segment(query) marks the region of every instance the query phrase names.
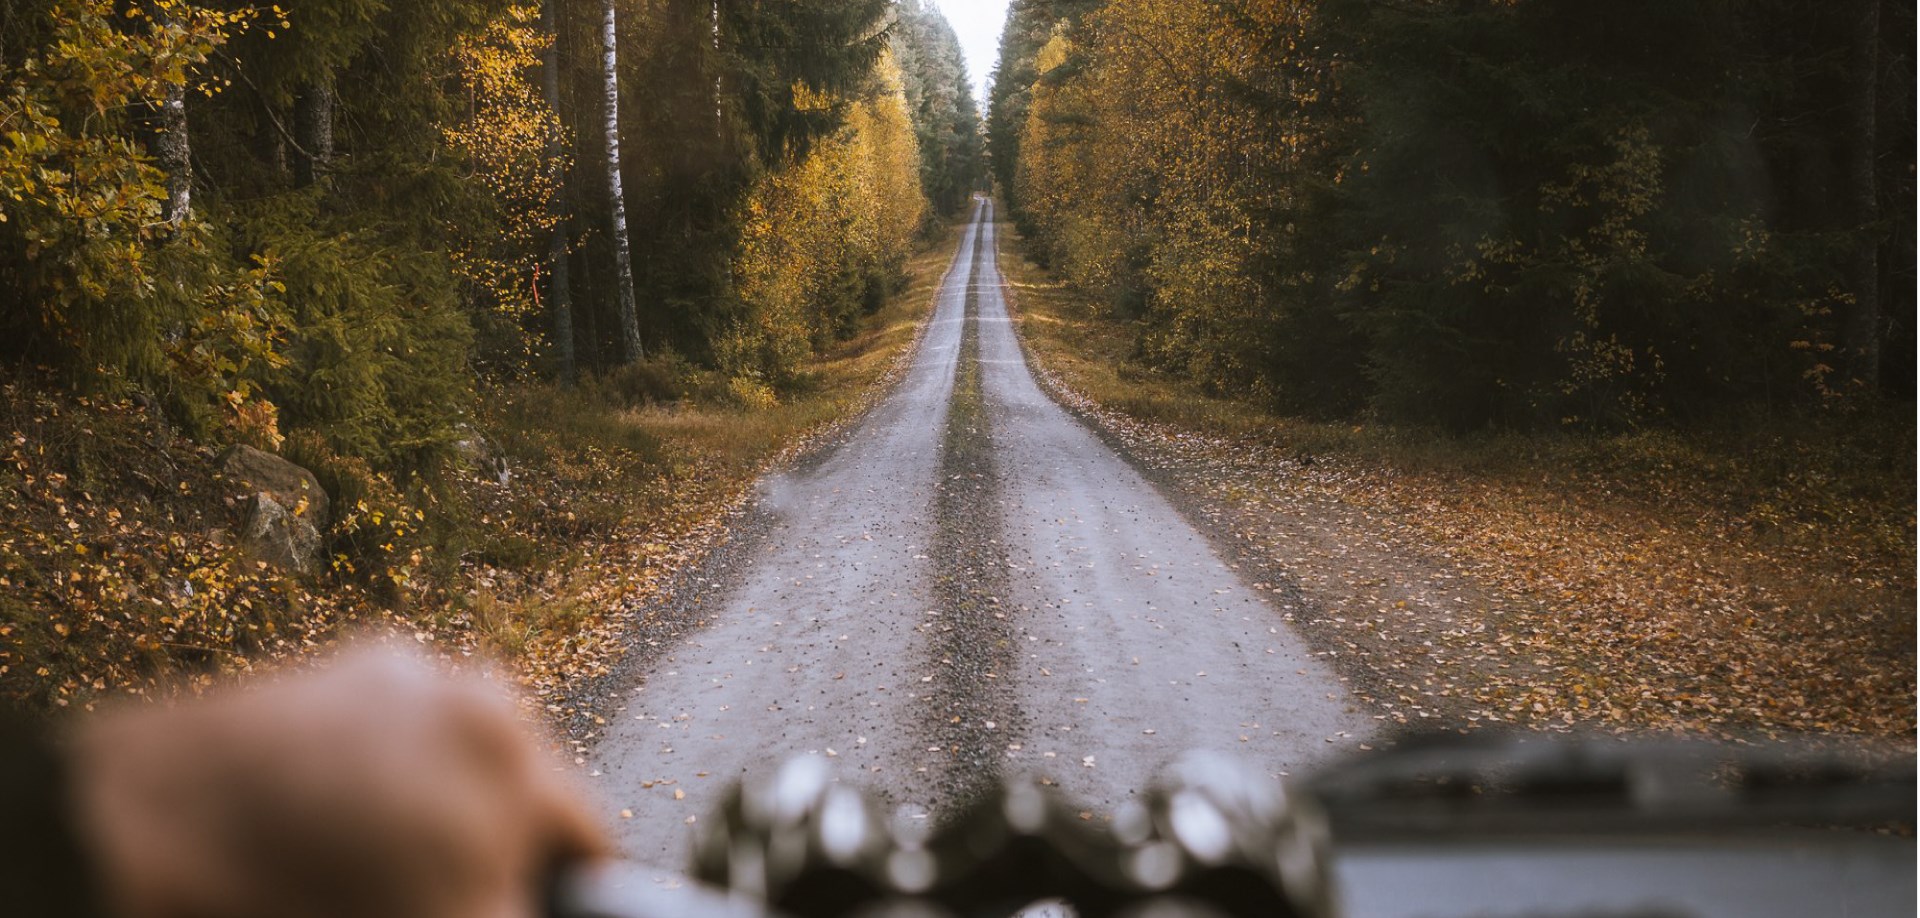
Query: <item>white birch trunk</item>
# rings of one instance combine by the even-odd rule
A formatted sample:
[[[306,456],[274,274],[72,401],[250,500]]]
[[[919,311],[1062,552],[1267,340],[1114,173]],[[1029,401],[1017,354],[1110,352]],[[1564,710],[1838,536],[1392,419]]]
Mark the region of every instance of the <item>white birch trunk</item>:
[[[164,174],[165,199],[162,206],[162,220],[176,227],[183,225],[191,214],[191,190],[192,186],[190,138],[186,106],[187,88],[183,74],[183,80],[166,84],[164,95],[158,107],[156,130],[148,145],[156,165]],[[170,28],[175,24],[170,12],[161,9],[158,22]]]
[[[163,220],[176,226],[185,222],[191,214],[191,157],[186,106],[187,89],[183,82],[168,84],[160,109],[160,129],[153,143],[156,164],[165,174],[166,201],[163,210]]]
[[[712,98],[714,113],[714,129],[716,142],[721,139],[723,128],[721,65],[720,57],[721,47],[721,30],[719,0],[711,0],[710,8],[712,47],[714,54],[714,76],[712,82]]]
[[[623,362],[631,363],[644,357],[637,316],[630,247],[620,163],[619,139],[616,5],[614,0],[603,0],[604,11],[602,33],[605,92],[605,135],[609,192],[611,199],[612,240],[615,249],[618,313],[622,345]]]

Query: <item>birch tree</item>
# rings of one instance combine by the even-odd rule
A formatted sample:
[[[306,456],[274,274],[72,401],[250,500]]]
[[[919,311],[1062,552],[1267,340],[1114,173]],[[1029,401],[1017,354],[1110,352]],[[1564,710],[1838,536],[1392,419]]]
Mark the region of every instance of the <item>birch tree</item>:
[[[165,196],[162,212],[163,220],[175,226],[182,225],[190,217],[192,184],[190,139],[186,105],[187,88],[186,75],[183,71],[178,78],[170,78],[165,83],[164,95],[158,108],[158,130],[151,142],[155,163],[165,174]]]
[[[618,104],[619,98],[617,59],[617,24],[615,0],[603,0],[602,48],[605,107],[604,131],[607,157],[607,178],[611,208],[611,229],[615,252],[617,299],[623,362],[632,363],[645,357],[638,322],[631,253],[621,172]]]

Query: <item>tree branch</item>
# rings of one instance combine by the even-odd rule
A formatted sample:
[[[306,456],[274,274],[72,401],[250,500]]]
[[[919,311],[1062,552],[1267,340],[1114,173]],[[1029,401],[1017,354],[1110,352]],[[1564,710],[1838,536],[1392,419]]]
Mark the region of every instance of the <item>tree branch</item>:
[[[292,132],[282,123],[275,113],[270,98],[258,85],[254,83],[237,62],[223,51],[216,48],[212,53],[226,64],[229,70],[250,88],[261,101],[263,111],[272,125],[288,145],[300,155],[317,164],[319,159],[299,143]]]

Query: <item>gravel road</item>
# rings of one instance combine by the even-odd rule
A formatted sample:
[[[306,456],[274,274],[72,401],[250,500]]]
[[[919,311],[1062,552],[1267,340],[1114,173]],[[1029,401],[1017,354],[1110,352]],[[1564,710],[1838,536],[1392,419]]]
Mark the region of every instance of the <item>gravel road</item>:
[[[1181,750],[1224,749],[1281,774],[1311,766],[1365,738],[1370,725],[1333,672],[1148,481],[1037,388],[1009,320],[996,261],[992,202],[982,201],[958,246],[912,364],[897,388],[823,455],[763,481],[735,556],[692,597],[705,623],[632,674],[627,697],[589,762],[592,787],[628,858],[669,867],[684,866],[694,818],[705,818],[728,783],[796,755],[830,756],[842,780],[860,782],[899,808],[903,820],[927,819],[1011,771],[1037,774],[1100,815],[1142,788],[1155,769]]]

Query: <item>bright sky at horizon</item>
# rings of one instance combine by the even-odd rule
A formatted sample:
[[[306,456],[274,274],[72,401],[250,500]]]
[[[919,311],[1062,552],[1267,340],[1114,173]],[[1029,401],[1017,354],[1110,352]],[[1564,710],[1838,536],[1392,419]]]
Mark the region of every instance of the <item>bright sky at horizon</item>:
[[[983,115],[986,107],[985,93],[988,79],[997,59],[1000,35],[1006,19],[1009,0],[937,0],[937,6],[956,32],[964,52],[968,73]]]

